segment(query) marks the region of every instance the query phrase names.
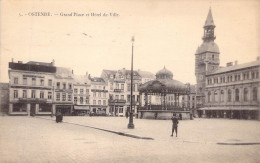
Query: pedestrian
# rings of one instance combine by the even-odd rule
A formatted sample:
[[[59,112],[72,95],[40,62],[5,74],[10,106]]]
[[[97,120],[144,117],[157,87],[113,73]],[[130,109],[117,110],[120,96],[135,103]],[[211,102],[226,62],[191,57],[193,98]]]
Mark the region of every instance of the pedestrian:
[[[62,113],[58,110],[56,114],[56,123],[57,123],[62,121]]]
[[[171,135],[172,137],[175,129],[176,135],[177,138],[177,134],[178,122],[179,122],[177,116],[176,118],[176,114],[174,112],[173,115],[171,119],[172,121],[172,134]]]
[[[182,120],[182,114],[180,112],[179,117],[179,119]]]

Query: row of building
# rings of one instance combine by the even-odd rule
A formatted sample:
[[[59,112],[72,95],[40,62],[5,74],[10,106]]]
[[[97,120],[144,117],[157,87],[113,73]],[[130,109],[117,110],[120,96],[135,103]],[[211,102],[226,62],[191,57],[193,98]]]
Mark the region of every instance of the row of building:
[[[124,68],[116,71],[114,70],[103,70],[101,76],[102,77],[92,77],[87,73],[84,75],[78,75],[74,74],[72,68],[56,67],[54,60],[50,63],[40,62],[35,62],[31,61],[26,63],[19,61],[17,63],[13,61],[9,63],[9,83],[5,85],[6,90],[5,94],[9,96],[8,102],[3,108],[9,107],[7,111],[9,115],[46,115],[55,114],[58,109],[65,115],[78,115],[90,112],[99,115],[106,115],[123,116],[130,110],[130,103],[131,71]],[[140,98],[139,89],[140,85],[155,79],[155,75],[149,72],[139,70],[137,71],[133,71],[133,109],[137,114],[137,108],[141,103],[141,99],[145,102],[144,98]],[[174,105],[173,97],[168,96],[167,105]],[[161,100],[159,96],[155,102],[155,103]],[[7,99],[3,99],[2,101],[7,101]]]

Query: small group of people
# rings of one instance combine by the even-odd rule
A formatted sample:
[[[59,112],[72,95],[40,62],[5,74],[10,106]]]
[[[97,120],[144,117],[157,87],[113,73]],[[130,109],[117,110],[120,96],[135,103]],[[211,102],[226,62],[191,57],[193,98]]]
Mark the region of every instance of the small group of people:
[[[58,110],[56,113],[56,123],[62,122],[63,118],[63,117],[62,113]]]

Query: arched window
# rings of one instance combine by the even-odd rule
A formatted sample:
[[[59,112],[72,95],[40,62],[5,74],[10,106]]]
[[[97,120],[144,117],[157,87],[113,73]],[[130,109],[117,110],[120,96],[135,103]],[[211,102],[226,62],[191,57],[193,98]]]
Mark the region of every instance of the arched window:
[[[228,93],[228,102],[231,102],[232,96],[232,92],[229,88]]]
[[[223,102],[224,100],[224,90],[221,90],[220,97],[220,101]]]
[[[212,101],[211,100],[211,92],[209,90],[208,95],[208,102]]]
[[[218,94],[216,90],[214,93],[214,101],[217,102],[218,102]]]
[[[246,88],[244,88],[244,101],[248,101],[248,89]]]
[[[258,92],[257,87],[254,87],[253,90],[253,101],[257,101],[258,96]]]
[[[235,101],[239,101],[239,89],[235,89]]]

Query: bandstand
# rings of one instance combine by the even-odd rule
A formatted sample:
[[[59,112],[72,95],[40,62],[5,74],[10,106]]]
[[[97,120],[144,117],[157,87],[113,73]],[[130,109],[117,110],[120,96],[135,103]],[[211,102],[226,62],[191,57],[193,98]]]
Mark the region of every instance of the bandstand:
[[[139,91],[140,101],[138,109],[138,118],[155,119],[170,119],[175,112],[180,118],[185,119],[190,119],[189,102],[189,84],[184,84],[179,81],[173,79],[173,73],[164,67],[164,68],[156,73],[156,79],[147,82],[141,85],[138,90]]]

